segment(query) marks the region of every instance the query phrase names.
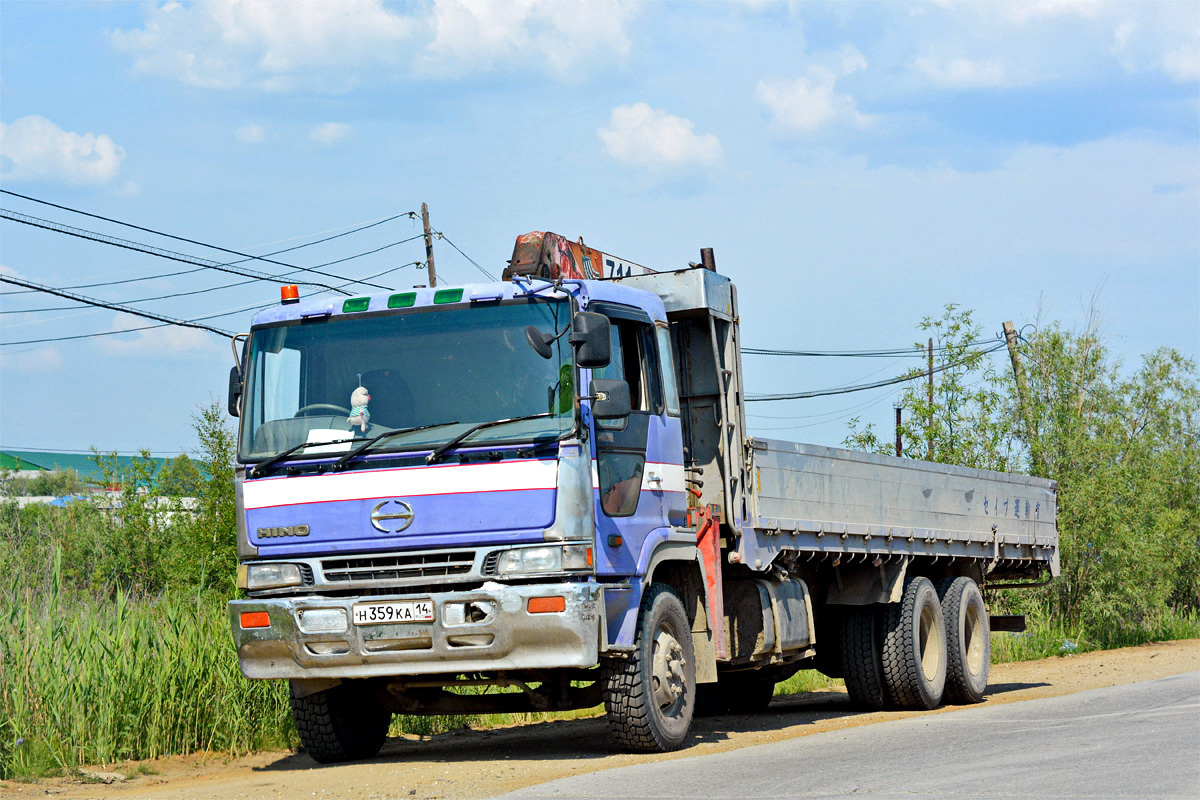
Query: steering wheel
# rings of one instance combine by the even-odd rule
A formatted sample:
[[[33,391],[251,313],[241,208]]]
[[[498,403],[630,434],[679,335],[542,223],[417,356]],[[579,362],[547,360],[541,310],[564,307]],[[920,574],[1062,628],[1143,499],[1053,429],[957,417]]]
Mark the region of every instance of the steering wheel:
[[[349,416],[350,410],[340,406],[328,403],[313,403],[300,408],[294,413],[293,418],[300,417],[307,411],[321,409],[329,409],[340,413]]]

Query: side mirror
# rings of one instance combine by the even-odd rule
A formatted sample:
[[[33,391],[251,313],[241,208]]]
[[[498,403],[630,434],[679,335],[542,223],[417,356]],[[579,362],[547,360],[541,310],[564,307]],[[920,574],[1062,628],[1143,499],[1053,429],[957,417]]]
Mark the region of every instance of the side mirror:
[[[597,419],[625,419],[631,412],[631,403],[629,385],[625,380],[593,379],[591,383],[592,399],[592,415]]]
[[[605,315],[593,312],[579,312],[574,315],[569,340],[575,350],[575,359],[577,366],[584,368],[601,368],[607,366],[611,360],[610,321]],[[628,387],[626,387],[626,398],[628,398]]]
[[[228,388],[228,413],[232,416],[239,417],[239,405],[243,390],[243,386],[240,374],[239,368],[235,366],[230,369]]]
[[[524,332],[529,344],[536,353],[544,359],[550,359],[553,355],[553,351],[549,345],[549,342],[555,340],[553,336],[542,332],[533,325],[525,327]]]

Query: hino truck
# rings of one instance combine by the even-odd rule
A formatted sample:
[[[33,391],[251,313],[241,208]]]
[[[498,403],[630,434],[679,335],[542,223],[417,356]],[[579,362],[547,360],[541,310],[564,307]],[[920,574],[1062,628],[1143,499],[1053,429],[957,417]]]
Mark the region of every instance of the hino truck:
[[[769,704],[775,684],[806,668],[844,679],[850,701],[860,709],[915,708],[980,701],[987,687],[991,630],[1021,630],[1023,618],[990,615],[986,600],[996,589],[1042,584],[1059,573],[1055,483],[1048,480],[750,436],[746,430],[737,291],[705,249],[700,264],[657,272],[549,232],[521,236],[500,282],[409,289],[358,297],[301,299],[287,286],[282,303],[256,314],[247,337],[236,340],[228,407],[240,420],[236,483],[240,598],[228,605],[241,670],[247,678],[289,680],[294,720],[304,749],[320,762],[365,758],[379,752],[393,714],[491,713],[604,707],[619,745],[637,751],[667,751],[686,745],[695,713],[751,712]]]

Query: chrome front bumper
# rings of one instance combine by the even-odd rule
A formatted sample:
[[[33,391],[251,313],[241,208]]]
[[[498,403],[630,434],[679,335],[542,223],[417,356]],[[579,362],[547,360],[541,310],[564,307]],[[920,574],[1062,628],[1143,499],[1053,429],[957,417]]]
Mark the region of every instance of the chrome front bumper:
[[[229,617],[242,671],[247,678],[347,678],[567,667],[590,667],[598,663],[603,607],[600,587],[585,582],[510,586],[492,582],[478,590],[405,596],[367,596],[351,598],[304,597],[237,600],[229,603]],[[434,607],[434,621],[359,625],[349,621],[354,603],[432,599]],[[300,615],[303,611],[339,608],[345,611],[348,625],[341,631],[307,632],[301,629]],[[492,604],[490,617],[477,622],[457,622],[454,606],[474,601]],[[564,596],[565,608],[563,612],[531,613],[527,610],[530,598]],[[267,612],[271,626],[244,629],[241,625],[242,613]]]

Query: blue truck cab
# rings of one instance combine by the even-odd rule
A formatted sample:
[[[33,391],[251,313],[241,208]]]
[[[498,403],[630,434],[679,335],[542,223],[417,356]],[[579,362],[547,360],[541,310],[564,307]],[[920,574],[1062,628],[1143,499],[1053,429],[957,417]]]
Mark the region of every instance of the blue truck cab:
[[[495,709],[588,707],[602,701],[595,673],[604,656],[634,652],[648,576],[664,561],[684,562],[696,590],[704,582],[689,514],[680,402],[668,323],[662,300],[654,293],[612,281],[515,276],[514,280],[279,304],[256,315],[232,380],[231,408],[240,418],[237,482],[240,599],[230,603],[230,617],[242,670],[250,678],[290,680],[302,739],[307,735],[302,711],[316,700],[414,713],[489,707],[482,696],[451,693],[466,681],[520,689],[498,693]],[[709,635],[701,604],[692,601],[690,615],[658,638],[675,661],[675,686],[659,690],[691,705],[682,676],[694,623]],[[342,743],[325,755],[362,755],[362,744]]]

